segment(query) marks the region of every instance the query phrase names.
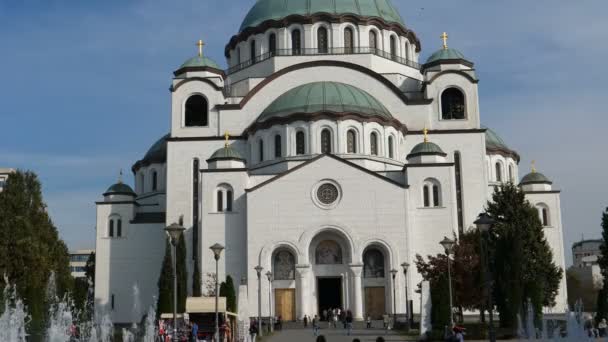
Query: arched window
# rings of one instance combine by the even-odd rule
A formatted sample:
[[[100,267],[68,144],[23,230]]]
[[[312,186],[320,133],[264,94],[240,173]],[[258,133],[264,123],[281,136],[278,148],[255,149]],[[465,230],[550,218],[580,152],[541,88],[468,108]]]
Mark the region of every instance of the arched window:
[[[236,61],[237,65],[241,63],[241,51],[240,46],[238,49],[237,47],[236,53],[236,57],[237,57]]]
[[[121,219],[117,219],[116,232],[116,237],[122,237],[122,221]]]
[[[435,207],[439,207],[439,197],[440,199],[439,190],[439,186],[435,184],[432,186],[433,194],[433,206]]]
[[[217,212],[229,212],[233,211],[234,192],[231,186],[227,184],[220,184],[216,190],[216,208]]]
[[[347,131],[347,153],[357,153],[356,133],[353,129]]]
[[[342,251],[340,245],[336,241],[330,240],[324,240],[319,243],[316,248],[315,253],[315,258],[316,264],[342,264]]]
[[[376,53],[376,51],[378,48],[377,39],[377,35],[375,31],[374,30],[370,30],[369,33],[369,46],[371,50],[372,53]]]
[[[423,203],[424,207],[430,207],[430,201],[429,186],[425,184],[423,187]]]
[[[275,158],[279,158],[283,155],[282,154],[281,137],[278,133],[274,138],[274,146]]]
[[[187,127],[208,126],[208,104],[206,99],[201,95],[193,95],[188,98],[185,104],[185,126]]]
[[[108,223],[108,237],[114,237],[114,220],[112,219],[110,219]]]
[[[321,133],[321,153],[331,153],[331,133],[329,129],[323,129]]]
[[[300,55],[301,53],[301,35],[300,30],[296,29],[291,32],[291,43],[292,53],[295,55]]]
[[[224,192],[220,189],[218,189],[217,192],[217,198],[216,202],[217,206],[217,212],[223,212],[224,210],[224,203],[223,198]]]
[[[374,132],[373,131],[370,135],[370,151],[371,155],[378,155],[378,143],[377,134]]]
[[[495,170],[496,176],[495,174],[495,179],[497,182],[501,182],[502,180],[502,165],[498,162],[496,162],[495,166]]]
[[[270,56],[274,56],[276,52],[276,34],[273,33],[269,35],[269,38],[268,43]]]
[[[233,199],[233,194],[232,190],[226,190],[226,211],[230,212],[232,211]]]
[[[259,148],[259,162],[265,161],[264,160],[264,144],[262,139],[260,139],[258,144]]]
[[[394,137],[390,136],[388,138],[388,154],[389,158],[394,158],[394,145],[393,138]]]
[[[301,155],[305,154],[305,135],[303,131],[300,131],[296,133],[296,155]]]
[[[441,97],[442,119],[446,120],[459,119],[465,119],[465,102],[464,95],[459,89],[453,88],[448,88],[442,93]]]
[[[423,207],[440,207],[442,204],[442,199],[441,188],[440,184],[435,178],[429,178],[424,181],[423,186]]]
[[[548,216],[548,212],[547,208],[542,208],[541,211],[542,225],[544,226],[548,226],[549,224]]]
[[[352,28],[348,27],[344,29],[344,43],[345,53],[353,53],[354,49],[354,36]]]
[[[158,181],[157,176],[157,172],[155,169],[152,173],[152,191],[156,191],[157,189]]]
[[[513,183],[514,183],[514,176],[513,169],[513,165],[509,165],[508,169],[509,175],[509,181]]]
[[[363,256],[364,266],[364,278],[385,278],[385,267],[384,256],[382,252],[376,248],[371,248],[366,250]]]
[[[397,44],[396,39],[394,35],[390,36],[390,49],[391,59],[393,59],[393,60],[397,58]]]
[[[250,43],[250,59],[252,64],[255,63],[256,59],[256,44],[255,40],[252,40]]]
[[[404,56],[407,60],[411,60],[410,51],[411,48],[409,43],[410,42],[406,41],[405,46],[405,52]]]
[[[145,193],[145,176],[143,172],[141,172],[140,177],[140,187],[141,193]]]
[[[328,32],[326,28],[324,27],[319,27],[317,31],[317,42],[318,52],[321,53],[327,53],[328,51]]]
[[[282,249],[274,253],[273,262],[273,275],[275,280],[295,280],[295,257],[289,250]]]

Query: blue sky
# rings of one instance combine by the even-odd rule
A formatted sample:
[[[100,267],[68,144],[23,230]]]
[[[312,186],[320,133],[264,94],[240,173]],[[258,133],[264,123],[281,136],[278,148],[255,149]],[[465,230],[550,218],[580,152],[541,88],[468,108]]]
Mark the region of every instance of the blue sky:
[[[196,52],[195,41],[200,38],[206,41],[205,53],[224,65],[223,48],[255,0],[181,0],[177,1],[125,0],[84,1],[72,0],[0,0],[0,118],[3,129],[0,135],[0,167],[30,168],[40,175],[51,216],[71,249],[94,246],[95,201],[101,199],[101,193],[117,179],[119,169],[124,169],[131,184],[130,167],[156,139],[168,131],[170,103],[169,85],[173,70]],[[597,0],[581,2],[546,0],[477,1],[413,0],[393,0],[409,27],[421,38],[424,58],[441,46],[439,36],[444,30],[450,34],[449,45],[460,50],[477,65],[482,122],[497,131],[509,145],[522,155],[520,174],[528,171],[531,158],[536,160],[538,169],[554,180],[556,186],[562,189],[562,208],[567,259],[571,259],[570,246],[583,235],[587,238],[598,237],[601,211],[608,205],[608,157],[606,153],[608,121],[604,99],[606,71],[603,61],[608,54],[606,39],[608,2]]]

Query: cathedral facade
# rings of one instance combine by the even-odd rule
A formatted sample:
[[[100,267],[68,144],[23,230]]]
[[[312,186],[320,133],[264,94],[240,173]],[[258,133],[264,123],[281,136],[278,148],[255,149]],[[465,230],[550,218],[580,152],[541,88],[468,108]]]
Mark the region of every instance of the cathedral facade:
[[[198,55],[185,61],[174,73],[170,89],[171,105],[171,131],[154,143],[144,157],[133,165],[134,188],[122,182],[112,185],[97,204],[97,236],[96,303],[110,312],[115,323],[133,321],[133,285],[137,283],[143,306],[153,303],[165,248],[165,227],[175,222],[185,226],[189,288],[192,293],[192,276],[196,270],[201,273],[203,291],[215,272],[215,259],[209,247],[216,243],[226,246],[219,260],[219,280],[228,277],[248,285],[249,312],[256,314],[259,294],[263,316],[274,315],[291,320],[314,315],[329,307],[349,308],[357,319],[389,313],[406,313],[406,298],[413,301],[414,313],[420,312],[420,295],[414,291],[422,279],[413,264],[416,255],[444,253],[440,241],[445,237],[454,238],[472,228],[496,186],[506,182],[518,183],[536,208],[557,265],[565,270],[559,190],[553,190],[551,181],[536,170],[520,178],[519,157],[492,129],[482,126],[478,97],[478,80],[473,62],[447,44],[447,34],[442,34],[443,46],[421,61],[421,43],[389,0],[257,0],[225,48],[226,70],[203,54],[201,41]],[[565,276],[561,283],[555,310],[566,309]],[[263,267],[259,284],[255,266]],[[406,262],[411,265],[405,275],[402,267]]]

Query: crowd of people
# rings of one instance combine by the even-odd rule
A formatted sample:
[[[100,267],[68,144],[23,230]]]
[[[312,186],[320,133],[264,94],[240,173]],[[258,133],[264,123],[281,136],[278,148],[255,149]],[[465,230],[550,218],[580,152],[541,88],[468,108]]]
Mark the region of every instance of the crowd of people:
[[[586,320],[584,326],[585,330],[590,338],[600,338],[607,337],[608,331],[608,324],[605,318],[601,319],[597,324],[594,324],[594,320],[591,318]]]

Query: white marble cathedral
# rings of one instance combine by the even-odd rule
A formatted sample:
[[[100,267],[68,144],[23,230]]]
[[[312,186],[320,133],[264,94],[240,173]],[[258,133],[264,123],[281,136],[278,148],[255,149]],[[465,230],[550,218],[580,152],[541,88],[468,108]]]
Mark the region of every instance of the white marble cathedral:
[[[112,185],[97,204],[97,238],[96,303],[110,311],[115,322],[132,321],[132,284],[139,285],[144,307],[153,302],[165,247],[165,226],[183,219],[188,250],[189,288],[192,292],[192,274],[198,266],[204,283],[209,273],[215,272],[215,261],[209,247],[218,242],[226,247],[219,264],[219,280],[230,274],[237,284],[243,279],[248,285],[249,311],[257,314],[258,284],[255,265],[273,273],[272,284],[262,275],[262,315],[280,315],[287,320],[315,314],[327,306],[350,308],[358,320],[368,313],[374,316],[387,312],[405,313],[406,294],[414,303],[414,312],[419,312],[419,295],[414,291],[421,278],[413,265],[405,278],[400,265],[413,262],[414,256],[444,252],[438,241],[469,229],[500,182],[518,182],[538,211],[558,266],[565,267],[559,190],[554,190],[549,179],[534,170],[519,181],[519,156],[491,130],[481,126],[477,78],[473,63],[457,50],[448,47],[445,33],[442,47],[425,60],[420,60],[421,44],[414,32],[408,28],[390,0],[257,0],[225,48],[227,71],[204,55],[199,41],[199,54],[183,63],[174,73],[171,88],[171,131],[154,143],[144,157],[133,165],[135,190],[122,182]],[[556,310],[566,308],[565,277],[558,296]],[[399,270],[393,286],[390,270]]]

